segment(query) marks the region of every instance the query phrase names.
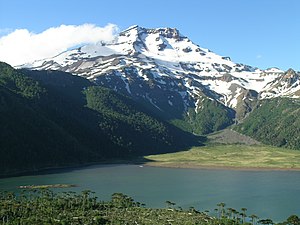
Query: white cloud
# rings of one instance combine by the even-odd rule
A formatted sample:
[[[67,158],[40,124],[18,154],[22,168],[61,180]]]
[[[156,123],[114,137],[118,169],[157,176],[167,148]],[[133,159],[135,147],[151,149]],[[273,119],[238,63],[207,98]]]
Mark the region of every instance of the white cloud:
[[[35,60],[52,57],[70,48],[83,44],[92,43],[96,43],[101,41],[108,42],[113,40],[119,28],[116,25],[110,24],[104,27],[98,27],[92,24],[77,25],[79,26],[71,25],[62,25],[58,27],[52,27],[40,33],[33,33],[25,29],[18,29],[4,36],[0,37],[0,60],[10,64],[14,66],[34,61]]]

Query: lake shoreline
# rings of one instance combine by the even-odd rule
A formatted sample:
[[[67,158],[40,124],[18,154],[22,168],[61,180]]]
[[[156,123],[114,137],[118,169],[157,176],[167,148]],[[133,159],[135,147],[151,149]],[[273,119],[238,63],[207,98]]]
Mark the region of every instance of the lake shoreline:
[[[45,175],[46,174],[61,173],[74,170],[86,168],[91,166],[95,166],[116,165],[121,165],[128,164],[137,165],[141,165],[145,163],[146,159],[141,158],[138,158],[134,159],[123,159],[105,160],[97,162],[93,162],[81,164],[76,165],[76,164],[72,165],[62,166],[52,166],[42,168],[34,169],[23,170],[5,173],[6,174],[0,174],[0,179],[5,178],[15,177],[26,176]]]
[[[5,178],[25,176],[45,175],[46,174],[61,173],[65,172],[79,169],[83,169],[92,166],[126,165],[137,165],[153,167],[166,168],[190,169],[209,170],[222,170],[245,171],[300,171],[300,168],[294,168],[272,167],[240,167],[236,166],[214,165],[198,165],[186,163],[180,164],[170,163],[152,162],[146,159],[139,157],[139,158],[127,160],[108,160],[97,162],[87,163],[78,165],[64,166],[49,167],[32,170],[26,170],[4,174],[0,174],[0,179]]]
[[[194,165],[186,163],[187,164],[180,164],[168,163],[168,164],[157,162],[148,162],[143,165],[152,167],[171,168],[190,169],[196,169],[215,170],[227,170],[246,171],[300,171],[300,168],[293,168],[273,167],[241,167],[235,166],[215,165]]]

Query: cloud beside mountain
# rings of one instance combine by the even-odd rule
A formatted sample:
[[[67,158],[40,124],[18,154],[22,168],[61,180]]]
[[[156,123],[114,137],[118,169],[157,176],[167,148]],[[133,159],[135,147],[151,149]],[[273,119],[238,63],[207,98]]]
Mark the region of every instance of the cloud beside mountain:
[[[52,27],[40,33],[33,33],[26,29],[18,29],[4,36],[0,37],[0,60],[8,63],[14,66],[22,64],[36,60],[54,56],[75,46],[91,43],[96,43],[101,41],[106,42],[112,41],[118,31],[118,27],[113,24],[109,24],[104,27],[99,27],[92,24],[84,24],[82,25],[62,25],[58,27]]]

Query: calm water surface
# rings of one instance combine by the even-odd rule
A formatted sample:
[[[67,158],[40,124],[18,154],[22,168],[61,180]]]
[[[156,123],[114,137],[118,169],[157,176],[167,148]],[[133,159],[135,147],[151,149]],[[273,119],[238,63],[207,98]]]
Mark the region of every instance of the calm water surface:
[[[212,213],[217,203],[225,202],[227,207],[231,207],[239,210],[243,207],[248,208],[247,215],[255,214],[263,218],[271,218],[275,221],[282,221],[292,214],[300,215],[300,171],[244,171],[222,170],[157,168],[145,166],[141,167],[137,165],[104,165],[100,166],[94,166],[49,174],[0,179],[0,190],[8,190],[15,191],[17,186],[35,184],[55,184],[59,183],[68,184],[75,184],[79,187],[69,189],[73,191],[79,191],[88,189],[95,191],[100,199],[106,200],[110,199],[111,194],[118,192],[124,193],[132,197],[137,201],[144,203],[150,207],[165,207],[165,200],[174,201],[179,206],[186,208],[193,206],[198,209],[203,211],[209,209]]]

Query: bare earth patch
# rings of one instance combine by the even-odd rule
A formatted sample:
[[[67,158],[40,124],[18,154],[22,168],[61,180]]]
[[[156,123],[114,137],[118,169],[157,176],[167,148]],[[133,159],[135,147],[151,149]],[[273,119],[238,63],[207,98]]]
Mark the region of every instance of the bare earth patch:
[[[239,133],[233,130],[229,129],[226,129],[215,133],[208,136],[208,140],[212,143],[232,144],[236,144],[255,145],[261,145],[261,143],[255,140],[250,137]]]

